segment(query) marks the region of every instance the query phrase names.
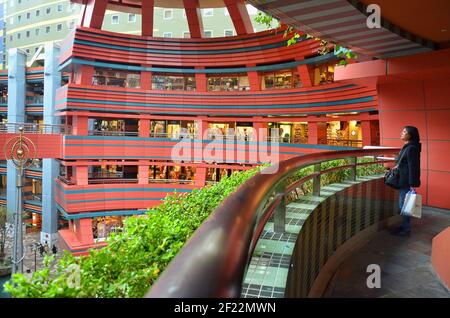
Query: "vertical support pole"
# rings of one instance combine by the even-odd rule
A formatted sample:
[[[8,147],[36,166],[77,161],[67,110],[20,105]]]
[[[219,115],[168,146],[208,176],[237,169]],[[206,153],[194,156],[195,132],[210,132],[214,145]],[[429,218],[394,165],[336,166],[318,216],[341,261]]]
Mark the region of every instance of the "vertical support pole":
[[[357,161],[357,157],[353,157],[349,158],[349,164],[353,165],[352,166],[350,174],[350,180],[352,181],[356,181],[357,173],[357,164],[356,166]]]
[[[9,49],[8,74],[8,123],[25,123],[25,76],[26,54],[25,52],[17,48]],[[15,185],[17,180],[18,171],[9,160],[7,166],[7,218],[9,223],[13,223],[13,215],[18,208],[17,203],[18,189]]]
[[[22,199],[23,177],[23,168],[17,168],[16,184],[17,192],[17,208],[16,212],[14,216],[14,237],[13,241],[12,270],[12,274],[19,273],[23,273],[23,226],[22,222],[23,204]]]
[[[41,244],[46,245],[50,248],[58,241],[58,213],[56,207],[54,181],[58,176],[59,172],[59,164],[57,160],[53,159],[43,159],[42,182],[42,226],[40,238]],[[55,125],[60,124],[60,117],[54,115],[56,103],[56,91],[61,85],[61,73],[58,71],[60,50],[58,46],[53,43],[45,43],[44,88],[44,125]]]
[[[313,178],[313,196],[320,196],[320,192],[321,184],[320,186],[321,180],[321,174],[320,176],[321,168],[321,163],[319,163],[314,165],[314,173],[318,174]]]
[[[280,203],[275,207],[274,214],[274,232],[279,233],[284,233],[285,231],[286,208],[286,206],[285,186],[283,182],[281,186],[277,189],[276,194],[277,197],[281,197]]]

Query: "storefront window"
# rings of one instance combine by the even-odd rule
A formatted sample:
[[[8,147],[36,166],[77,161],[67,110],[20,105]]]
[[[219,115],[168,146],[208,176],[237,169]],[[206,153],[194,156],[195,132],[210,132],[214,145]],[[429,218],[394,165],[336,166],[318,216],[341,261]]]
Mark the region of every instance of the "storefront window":
[[[93,81],[92,85],[109,86],[129,88],[140,88],[140,73],[131,71],[125,71],[103,68],[95,68],[94,71]]]
[[[293,88],[297,88],[302,86],[299,74],[295,72],[289,71],[279,71],[281,72],[268,73],[264,74],[263,77],[262,89],[280,89]]]
[[[167,122],[165,121],[152,121],[150,127],[151,137],[164,137],[166,133]]]
[[[159,90],[168,90],[189,91],[195,91],[196,87],[195,77],[184,76],[167,74],[160,74],[156,75],[153,75],[152,80],[152,89]]]
[[[93,218],[92,224],[93,230],[93,235],[95,239],[99,240],[106,239],[110,234],[115,232],[119,232],[123,226],[123,221],[125,217],[121,216],[109,216],[105,217],[99,217]]]
[[[238,122],[237,124],[236,122],[236,139],[240,141],[253,141],[254,135],[253,128],[253,124],[251,123]]]
[[[321,85],[334,82],[334,65],[332,64],[324,64],[322,65],[316,66],[314,70],[314,81],[315,85]]]
[[[243,73],[243,74],[232,75],[225,77],[208,77],[208,91],[246,91],[250,89],[249,79],[247,75]]]
[[[231,176],[232,172],[232,170],[231,169],[213,168],[207,168],[206,175],[206,181],[213,182],[219,182],[223,177],[227,176]]]

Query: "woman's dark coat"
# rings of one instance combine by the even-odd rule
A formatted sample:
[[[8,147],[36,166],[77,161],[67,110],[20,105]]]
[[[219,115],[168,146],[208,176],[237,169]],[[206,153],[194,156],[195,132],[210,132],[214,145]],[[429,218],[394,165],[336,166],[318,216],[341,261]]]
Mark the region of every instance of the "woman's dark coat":
[[[399,154],[398,160],[401,158],[401,162],[398,163],[398,167],[400,174],[400,188],[419,187],[420,185],[420,144],[405,144]]]

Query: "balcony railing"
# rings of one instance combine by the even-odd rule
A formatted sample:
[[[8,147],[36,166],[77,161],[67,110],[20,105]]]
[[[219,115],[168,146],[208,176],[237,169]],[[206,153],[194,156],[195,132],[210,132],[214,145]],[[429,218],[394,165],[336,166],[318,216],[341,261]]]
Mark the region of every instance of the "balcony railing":
[[[379,160],[379,156],[392,156],[397,154],[400,149],[392,148],[381,149],[334,151],[306,155],[289,159],[280,163],[276,171],[271,171],[272,167],[266,168],[264,172],[259,173],[240,186],[238,190],[225,199],[220,205],[194,234],[165,270],[145,297],[196,298],[215,297],[219,298],[226,297],[236,298],[240,297],[244,275],[260,236],[269,218],[273,215],[275,232],[281,233],[285,232],[286,209],[286,202],[290,195],[306,182],[312,180],[312,191],[314,196],[320,195],[321,187],[321,175],[349,168],[352,181],[356,179],[358,166],[385,163],[393,160]],[[338,159],[348,159],[349,163],[322,171],[320,163]],[[310,166],[314,167],[313,172],[299,179],[294,176],[301,170]],[[368,156],[374,158],[373,162],[358,163],[357,158]]]
[[[57,134],[70,135],[72,132],[72,127],[67,125],[53,125],[29,123],[0,123],[0,133],[19,133],[19,128],[22,127],[24,133],[31,134]]]
[[[318,141],[322,144],[330,145],[334,146],[338,146],[357,147],[362,147],[362,140],[356,140],[338,139],[321,139]]]
[[[43,104],[43,96],[26,96],[26,104]]]
[[[213,140],[236,141],[249,141],[254,142],[258,141],[256,136],[251,135],[247,136],[238,134],[234,135],[206,134],[206,140]],[[162,138],[175,139],[180,140],[186,138],[195,139],[199,138],[198,137],[197,133],[150,133],[149,138]],[[91,136],[113,136],[134,137],[138,136],[138,132],[109,131],[94,131],[90,130],[88,134]],[[269,142],[289,143],[293,143],[291,138],[268,136],[263,140]],[[307,137],[303,137],[295,144],[307,144]],[[355,145],[363,142],[361,141],[354,141]],[[330,141],[330,145],[332,144]]]
[[[106,175],[102,178],[100,175],[96,178],[89,177],[88,184],[129,184],[138,184],[138,178],[121,178],[115,177],[111,174],[110,176]],[[177,184],[190,185],[194,185],[194,180],[170,179],[155,179],[149,178],[148,181],[149,184]],[[76,185],[76,181],[67,179],[65,176],[60,175],[58,178],[59,180],[68,185]]]
[[[89,130],[88,133],[88,135],[93,136],[117,136],[134,137],[138,136],[139,133],[137,132],[121,131],[117,131],[97,130]]]

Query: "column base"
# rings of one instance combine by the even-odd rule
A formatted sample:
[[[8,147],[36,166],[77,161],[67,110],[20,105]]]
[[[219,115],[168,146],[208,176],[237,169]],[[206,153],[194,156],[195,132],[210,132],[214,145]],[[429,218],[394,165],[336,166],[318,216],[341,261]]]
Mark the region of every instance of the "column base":
[[[59,234],[57,233],[51,233],[41,232],[40,239],[41,244],[46,245],[50,248],[57,243],[59,238]]]

